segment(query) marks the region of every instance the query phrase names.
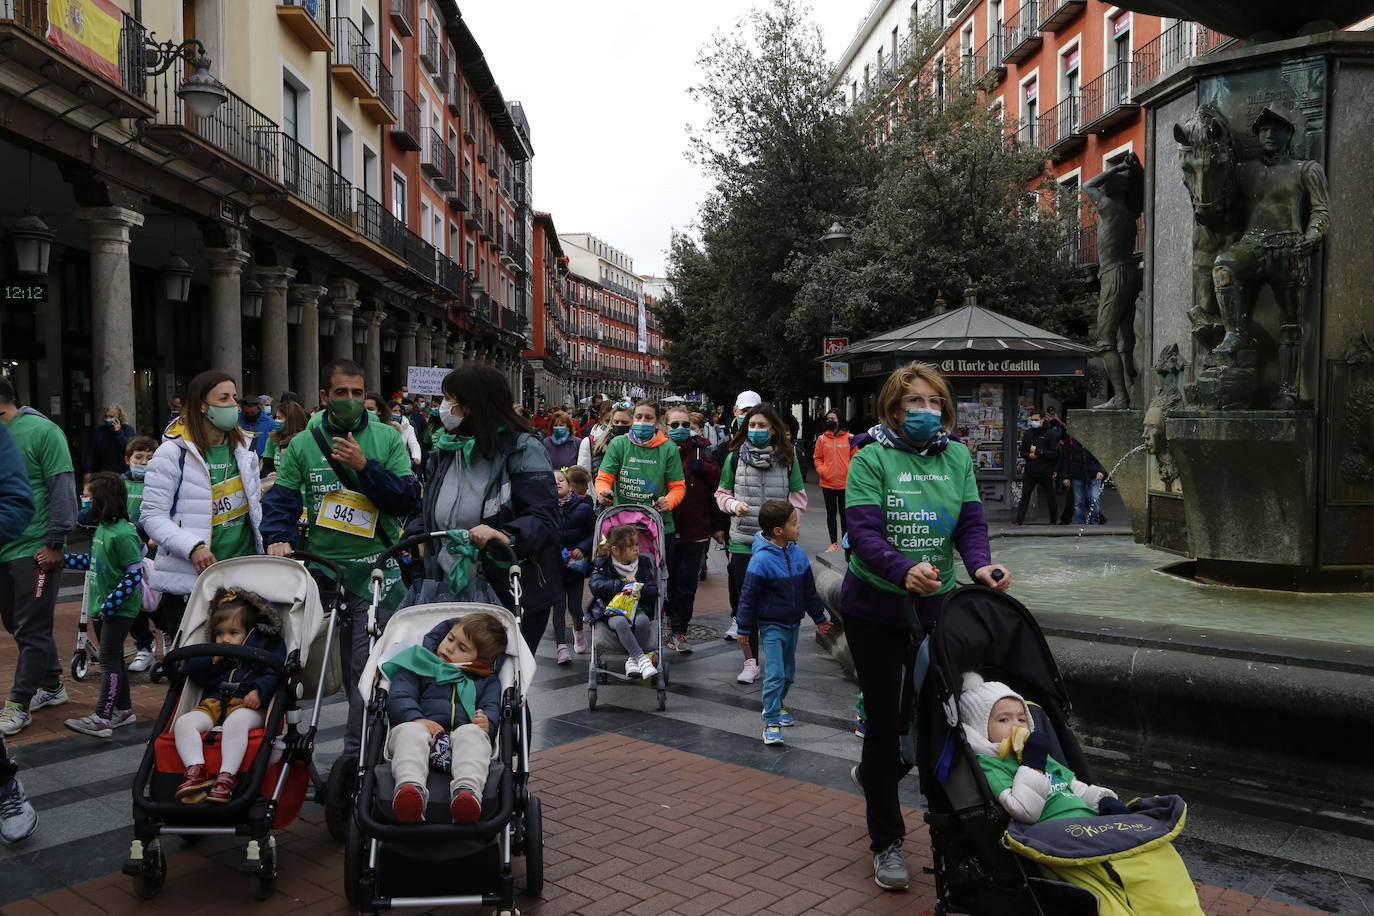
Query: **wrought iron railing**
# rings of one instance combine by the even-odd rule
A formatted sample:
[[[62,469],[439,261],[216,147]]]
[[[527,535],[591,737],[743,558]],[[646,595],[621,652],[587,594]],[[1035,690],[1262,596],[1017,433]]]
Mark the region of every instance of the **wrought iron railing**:
[[[48,28],[48,0],[0,0],[0,20],[10,21],[41,38],[46,40]]]
[[[405,238],[405,258],[410,268],[431,282],[437,282],[437,262],[438,254],[433,245],[406,229],[407,234]]]
[[[334,58],[337,63],[351,65],[359,72],[374,94],[378,91],[376,65],[381,59],[374,53],[372,45],[363,35],[360,29],[352,19],[336,15],[333,19],[333,39],[335,43]]]
[[[397,87],[392,90],[390,101],[390,108],[399,121],[391,127],[393,134],[406,135],[415,145],[416,150],[422,142],[420,126],[420,113],[418,104],[403,88]]]
[[[380,54],[373,53],[369,65],[375,75],[373,86],[375,93],[380,100],[389,107],[393,101],[393,81],[392,73]]]
[[[279,143],[277,137],[280,129],[278,124],[230,90],[226,90],[228,97],[208,118],[198,118],[188,110],[176,93],[184,76],[185,67],[174,66],[167,72],[151,79],[152,93],[151,102],[157,109],[155,125],[185,127],[240,162],[274,181],[280,181]]]
[[[1040,117],[1039,136],[1039,143],[1046,148],[1051,149],[1063,142],[1083,135],[1081,128],[1081,102],[1079,96],[1070,96]]]
[[[439,35],[429,19],[423,19],[421,25],[421,39],[419,43],[419,54],[421,62],[429,73],[433,74],[437,71],[440,58],[439,49],[441,44]]]
[[[327,30],[326,17],[326,0],[277,0],[278,5],[289,6],[305,9],[320,26],[322,30]]]
[[[980,80],[992,73],[1003,69],[1002,62],[1005,56],[1006,36],[1000,27],[990,37],[971,54],[968,62],[971,78],[975,81]]]
[[[500,317],[500,326],[502,330],[518,333],[520,329],[520,323],[518,314],[514,309],[502,307]]]
[[[147,40],[147,34],[140,22],[126,13],[121,13],[121,28],[119,52],[119,66],[122,88],[140,98],[147,98],[147,79],[145,47]]]
[[[1131,87],[1132,65],[1128,60],[1108,69],[1100,76],[1086,84],[1082,91],[1082,106],[1083,123],[1087,125],[1104,118],[1131,104]]]
[[[378,201],[360,189],[356,189],[357,228],[366,237],[390,251],[400,256],[405,256],[406,235],[410,232],[394,214]]]
[[[1044,0],[1026,0],[1012,15],[1006,24],[1005,54],[1011,57],[1023,44],[1040,38],[1040,26],[1044,13]]]
[[[432,128],[422,129],[421,136],[422,150],[421,148],[420,163],[421,169],[430,176],[436,176],[443,173],[443,140],[438,131]]]
[[[342,222],[350,222],[354,205],[354,193],[352,183],[345,178],[294,138],[284,134],[278,134],[281,145],[281,180],[288,190],[313,208]]]
[[[466,293],[466,274],[459,264],[446,255],[437,256],[438,274],[437,279],[439,285],[461,301],[465,299]]]
[[[1140,86],[1170,71],[1188,60],[1234,44],[1236,39],[1190,21],[1179,21],[1136,51],[1133,56],[1134,70],[1134,86]]]

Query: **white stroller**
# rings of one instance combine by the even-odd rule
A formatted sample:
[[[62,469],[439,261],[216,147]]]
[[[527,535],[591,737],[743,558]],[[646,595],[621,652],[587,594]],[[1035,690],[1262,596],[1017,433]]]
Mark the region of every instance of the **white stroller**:
[[[656,672],[652,682],[657,691],[657,707],[659,711],[665,710],[669,680],[669,662],[664,652],[662,615],[667,584],[666,544],[662,516],[651,507],[634,504],[620,504],[603,509],[598,516],[593,541],[599,543],[611,529],[621,525],[632,525],[640,530],[640,556],[649,558],[654,566],[658,597],[651,611],[654,622],[656,648],[653,655]],[[588,678],[588,709],[595,712],[599,684],[608,684],[611,678],[627,683],[644,683],[637,677],[626,673],[625,668],[602,664],[608,656],[625,657],[625,650],[613,635],[608,638],[596,626],[591,632]]]
[[[379,556],[374,567],[374,600],[368,617],[372,648],[358,687],[367,700],[355,802],[345,846],[345,893],[351,904],[363,913],[403,906],[495,906],[499,914],[516,914],[512,856],[525,856],[527,893],[538,896],[543,886],[543,841],[541,800],[529,792],[531,720],[526,700],[536,663],[520,632],[521,568],[510,554],[510,583],[516,614],[499,605],[470,602],[443,602],[398,609],[379,633],[376,621],[381,569],[391,557],[447,535],[442,531],[408,537]],[[408,646],[421,645],[427,633],[442,622],[475,613],[486,613],[502,621],[508,647],[495,668],[502,688],[501,713],[478,822],[471,824],[452,824],[449,808],[449,775],[430,772],[428,788],[430,800],[423,823],[397,823],[391,808],[396,786],[391,768],[383,753],[388,733],[386,706],[390,682],[379,666]],[[487,549],[505,547],[497,542]]]
[[[161,839],[164,834],[180,835],[189,842],[211,835],[235,835],[249,837],[243,869],[251,877],[255,896],[265,900],[274,890],[277,874],[276,843],[271,831],[283,829],[293,821],[313,783],[318,796],[325,786],[312,758],[322,699],[340,688],[340,678],[333,622],[338,615],[326,616],[315,579],[298,560],[254,555],[217,562],[199,576],[188,599],[184,618],[163,663],[170,683],[133,785],[135,839],[122,870],[134,878],[136,895],[146,899],[158,894],[166,878],[166,860]],[[249,733],[249,747],[232,801],[221,804],[183,804],[174,795],[186,771],[176,749],[172,726],[177,717],[195,707],[202,698],[202,688],[186,677],[183,663],[190,658],[210,655],[236,657],[276,671],[279,685],[264,711],[264,726]],[[272,603],[277,612],[287,653],[285,660],[255,647],[211,643],[207,630],[211,600],[219,588],[243,588]],[[206,735],[206,765],[219,767],[218,728]],[[297,556],[331,568],[337,582],[342,576],[330,561],[302,553]],[[312,709],[305,730],[300,729],[302,703]]]

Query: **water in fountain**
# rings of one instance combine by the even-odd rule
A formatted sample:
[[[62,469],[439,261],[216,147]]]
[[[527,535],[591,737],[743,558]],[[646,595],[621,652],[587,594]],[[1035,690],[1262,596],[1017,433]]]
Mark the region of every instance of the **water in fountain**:
[[[1100,510],[1102,493],[1108,483],[1124,462],[1135,454],[1146,448],[1145,444],[1141,443],[1123,455],[1112,467],[1107,473],[1102,482],[1102,486],[1097,488],[1096,495],[1087,508],[1085,515],[1086,522],[1091,524],[1092,520],[1097,517]],[[1083,534],[1083,525],[1080,525],[1080,534]]]

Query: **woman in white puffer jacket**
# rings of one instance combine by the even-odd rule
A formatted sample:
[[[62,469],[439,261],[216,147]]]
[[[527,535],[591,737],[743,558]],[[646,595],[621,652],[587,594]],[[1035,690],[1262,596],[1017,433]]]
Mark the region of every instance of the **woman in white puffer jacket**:
[[[170,425],[147,468],[140,522],[158,549],[149,586],[163,593],[159,610],[166,634],[177,632],[187,599],[199,573],[219,559],[263,553],[259,529],[261,518],[261,489],[258,458],[238,427],[237,388],[232,377],[215,369],[198,374],[188,387],[182,419]]]

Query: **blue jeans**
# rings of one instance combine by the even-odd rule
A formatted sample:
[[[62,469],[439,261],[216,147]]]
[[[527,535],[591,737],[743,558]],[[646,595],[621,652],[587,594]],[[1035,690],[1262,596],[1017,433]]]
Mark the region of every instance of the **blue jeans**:
[[[1093,525],[1100,524],[1100,497],[1103,484],[1101,480],[1093,479],[1088,481],[1072,480],[1072,486],[1076,519],[1078,524],[1082,525],[1086,524]],[[1091,509],[1091,519],[1087,517]]]
[[[786,695],[795,678],[795,659],[800,627],[790,628],[777,625],[763,624],[758,628],[764,665],[764,673],[762,693],[763,703],[763,715],[766,725],[778,725]]]

